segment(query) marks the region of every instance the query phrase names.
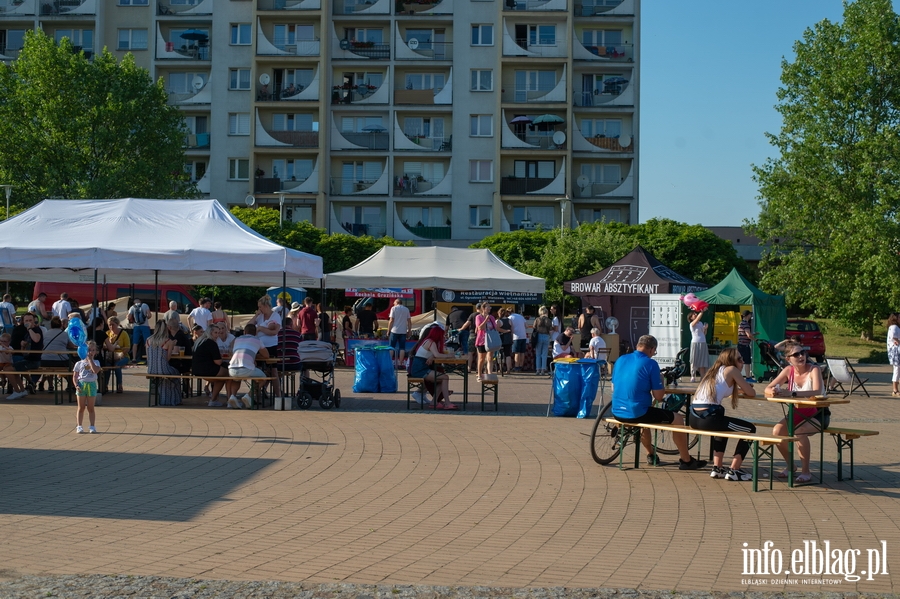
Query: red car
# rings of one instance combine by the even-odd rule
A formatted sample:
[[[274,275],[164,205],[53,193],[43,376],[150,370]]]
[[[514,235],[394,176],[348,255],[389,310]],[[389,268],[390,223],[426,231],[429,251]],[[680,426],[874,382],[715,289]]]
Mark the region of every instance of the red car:
[[[803,319],[788,319],[786,324],[785,339],[795,336],[799,336],[802,344],[808,351],[809,355],[815,358],[817,362],[823,362],[826,350],[824,337],[818,325],[815,321]]]

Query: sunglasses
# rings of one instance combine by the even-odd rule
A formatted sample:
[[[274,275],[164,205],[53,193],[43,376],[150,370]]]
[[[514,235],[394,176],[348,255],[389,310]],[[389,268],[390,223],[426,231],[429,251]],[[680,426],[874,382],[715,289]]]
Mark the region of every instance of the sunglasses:
[[[801,357],[805,355],[805,352],[801,351],[802,352],[796,352],[788,355],[787,357],[790,358]]]

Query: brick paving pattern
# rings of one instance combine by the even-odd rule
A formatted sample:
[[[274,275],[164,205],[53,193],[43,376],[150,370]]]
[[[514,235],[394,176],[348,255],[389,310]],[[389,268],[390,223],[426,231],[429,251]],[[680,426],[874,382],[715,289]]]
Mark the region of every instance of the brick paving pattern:
[[[852,405],[834,407],[833,422],[880,430],[882,435],[856,442],[856,480],[837,482],[834,472],[835,450],[831,438],[825,439],[825,485],[792,489],[777,481],[774,490],[752,493],[750,484],[710,479],[708,471],[682,472],[674,464],[623,471],[593,463],[587,446],[592,420],[545,418],[550,382],[526,373],[501,379],[500,414],[484,413],[470,402],[468,412],[405,411],[405,375],[399,375],[403,393],[357,396],[352,393],[352,371],[338,370],[337,383],[344,397],[341,409],[280,412],[207,408],[199,397],[178,408],[146,407],[146,379],[126,375],[126,394],[107,396],[98,411],[97,435],[74,435],[74,406],[55,406],[49,393],[0,405],[0,590],[22,575],[106,574],[236,581],[273,581],[339,584],[510,587],[628,588],[652,591],[806,591],[897,593],[900,547],[897,519],[900,470],[894,449],[900,422],[900,400],[891,398],[888,367],[860,367],[873,398],[854,396]],[[791,550],[802,548],[804,540],[829,541],[832,548],[862,550],[856,570],[865,569],[866,551],[887,543],[889,574],[853,582],[838,576],[789,578],[841,580],[839,585],[784,583],[784,576],[743,576],[743,543],[754,549],[771,540],[789,566]],[[734,414],[774,420],[781,417],[780,407],[745,399]],[[749,578],[769,580],[763,588],[746,583]]]

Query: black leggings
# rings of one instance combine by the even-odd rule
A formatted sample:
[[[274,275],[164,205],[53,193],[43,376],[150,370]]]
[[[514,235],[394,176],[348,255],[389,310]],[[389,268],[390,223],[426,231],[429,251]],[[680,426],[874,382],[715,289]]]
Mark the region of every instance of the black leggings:
[[[756,433],[756,428],[752,423],[739,419],[725,416],[724,413],[712,415],[705,418],[698,418],[691,412],[689,416],[689,424],[691,428],[707,431],[718,431]],[[712,444],[714,452],[724,453],[728,442],[728,438],[720,437],[712,437]],[[741,438],[737,443],[734,455],[740,455],[742,459],[746,457],[750,446],[749,442]]]

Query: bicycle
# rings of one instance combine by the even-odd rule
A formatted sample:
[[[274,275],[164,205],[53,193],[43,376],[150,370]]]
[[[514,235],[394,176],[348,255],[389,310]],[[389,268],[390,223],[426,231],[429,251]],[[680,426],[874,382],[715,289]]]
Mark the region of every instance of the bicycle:
[[[640,429],[635,429],[635,434],[628,434],[620,439],[619,425],[606,422],[605,419],[612,417],[611,409],[613,404],[610,402],[601,407],[595,420],[590,437],[591,453],[594,461],[602,465],[608,464],[615,460],[628,444],[636,441],[640,434]],[[670,431],[654,431],[656,452],[663,455],[678,455],[679,452]],[[681,394],[670,394],[665,396],[663,408],[678,413],[685,413],[688,403],[688,396]],[[688,449],[694,448],[699,441],[699,435],[692,435],[688,434]]]

